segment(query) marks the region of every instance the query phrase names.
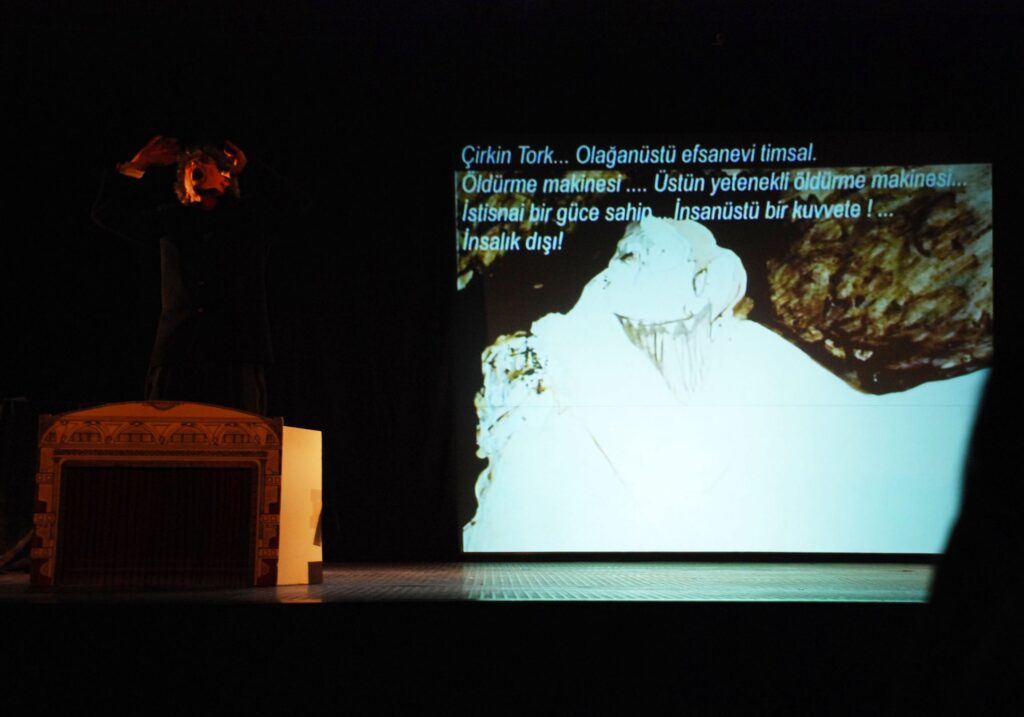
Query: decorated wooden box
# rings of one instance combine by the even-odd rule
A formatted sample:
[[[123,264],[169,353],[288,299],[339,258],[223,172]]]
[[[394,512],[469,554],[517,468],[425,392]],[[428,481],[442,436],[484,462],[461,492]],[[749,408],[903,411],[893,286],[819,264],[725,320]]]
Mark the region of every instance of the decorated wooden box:
[[[265,586],[318,582],[322,579],[319,519],[321,504],[321,433],[284,426],[282,421],[213,405],[179,402],[117,403],[40,419],[40,446],[31,577],[33,586],[71,586],[173,588]]]

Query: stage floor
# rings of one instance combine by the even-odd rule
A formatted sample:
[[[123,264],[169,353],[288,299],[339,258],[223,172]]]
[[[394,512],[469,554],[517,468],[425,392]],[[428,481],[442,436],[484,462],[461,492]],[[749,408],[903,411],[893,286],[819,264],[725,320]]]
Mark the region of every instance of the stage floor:
[[[254,603],[258,604],[380,602],[652,602],[859,603],[925,603],[933,568],[928,564],[856,563],[559,562],[495,562],[491,563],[399,564],[338,564],[325,566],[322,585],[237,589],[182,591],[120,591],[73,589],[33,590],[26,573],[0,574],[0,603]]]

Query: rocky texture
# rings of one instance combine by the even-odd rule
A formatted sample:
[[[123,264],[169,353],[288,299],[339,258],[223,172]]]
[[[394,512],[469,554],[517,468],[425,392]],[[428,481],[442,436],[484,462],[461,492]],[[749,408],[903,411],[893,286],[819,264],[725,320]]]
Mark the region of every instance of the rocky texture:
[[[865,392],[880,393],[903,390],[925,382],[965,374],[990,364],[993,350],[992,228],[990,167],[981,165],[958,168],[957,177],[963,185],[945,189],[861,190],[861,200],[873,199],[873,218],[797,223],[799,233],[784,256],[768,262],[768,276],[777,329],[853,386]],[[819,197],[826,203],[845,198],[840,191]]]

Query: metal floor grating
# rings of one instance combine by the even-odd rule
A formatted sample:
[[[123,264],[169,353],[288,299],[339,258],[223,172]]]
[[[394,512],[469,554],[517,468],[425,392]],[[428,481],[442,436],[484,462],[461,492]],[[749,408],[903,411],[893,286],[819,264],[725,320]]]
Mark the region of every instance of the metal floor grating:
[[[918,603],[926,601],[933,568],[925,564],[749,563],[531,563],[504,562],[494,563],[400,564],[354,564],[325,566],[323,585],[217,590],[173,591],[31,591],[26,574],[0,574],[0,602],[63,603],[119,602],[150,603],[304,603],[465,601],[658,602],[664,601],[721,602]]]

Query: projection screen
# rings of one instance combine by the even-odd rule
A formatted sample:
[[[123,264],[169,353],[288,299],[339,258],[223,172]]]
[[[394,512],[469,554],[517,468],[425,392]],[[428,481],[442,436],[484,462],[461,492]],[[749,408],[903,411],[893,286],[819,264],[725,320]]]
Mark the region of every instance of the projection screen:
[[[993,356],[993,248],[992,161],[979,140],[943,135],[681,135],[469,138],[454,147],[454,224],[457,270],[456,444],[463,546],[466,553],[710,552],[941,553],[955,516],[973,421]]]

